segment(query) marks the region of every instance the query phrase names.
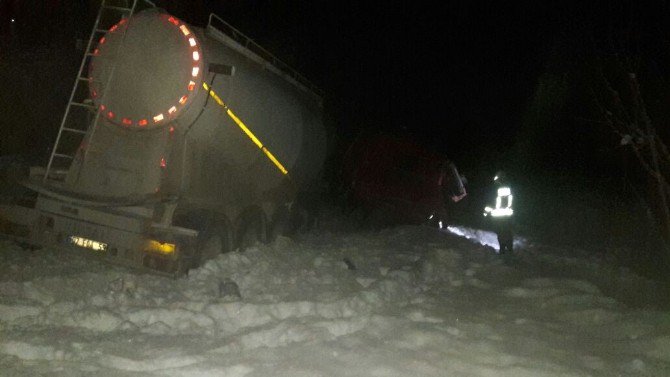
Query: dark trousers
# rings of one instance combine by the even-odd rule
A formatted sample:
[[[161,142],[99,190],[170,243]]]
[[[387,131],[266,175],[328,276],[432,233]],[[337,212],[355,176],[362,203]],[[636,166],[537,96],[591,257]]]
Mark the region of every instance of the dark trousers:
[[[492,219],[493,223],[493,228],[497,235],[499,246],[499,254],[509,253],[513,253],[513,238],[512,219],[508,217]]]

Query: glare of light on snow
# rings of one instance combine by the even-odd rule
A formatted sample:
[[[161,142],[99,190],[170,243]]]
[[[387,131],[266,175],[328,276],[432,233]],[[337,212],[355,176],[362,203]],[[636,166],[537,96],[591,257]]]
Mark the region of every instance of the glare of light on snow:
[[[497,251],[499,246],[496,233],[489,231],[460,226],[447,226],[445,229],[451,233],[456,235],[478,243],[482,245],[492,247]],[[523,247],[528,243],[523,237],[515,236],[513,242],[515,248]]]
[[[447,226],[446,229],[451,233],[479,243],[483,245],[492,247],[497,249],[498,247],[497,237],[495,233],[488,231],[456,226]]]

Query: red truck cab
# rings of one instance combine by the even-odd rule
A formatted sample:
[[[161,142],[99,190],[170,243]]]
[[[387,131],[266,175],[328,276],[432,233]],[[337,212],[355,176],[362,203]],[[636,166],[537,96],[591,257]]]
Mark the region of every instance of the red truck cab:
[[[436,224],[446,224],[448,217],[447,201],[457,202],[467,194],[462,179],[453,163],[445,156],[431,150],[409,138],[380,133],[359,136],[349,148],[343,159],[343,178],[350,204],[363,209],[368,213],[383,218],[385,223],[398,223],[421,224],[430,221]]]

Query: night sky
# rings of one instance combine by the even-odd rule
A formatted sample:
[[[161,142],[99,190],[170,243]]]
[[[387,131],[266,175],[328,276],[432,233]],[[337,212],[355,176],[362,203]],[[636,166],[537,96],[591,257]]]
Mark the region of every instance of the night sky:
[[[258,39],[288,50],[290,60],[329,93],[329,110],[337,115],[341,132],[354,133],[362,128],[376,128],[406,131],[457,159],[479,143],[492,145],[500,141],[510,143],[541,68],[546,40],[551,38],[550,10],[529,8],[519,5],[497,5],[466,1],[443,3],[398,1],[385,3],[352,1],[336,2],[317,1],[305,2],[283,2],[280,8],[271,1],[238,1],[233,3],[246,18],[239,19],[240,27],[258,35]],[[232,22],[238,21],[224,6],[210,7]],[[258,17],[260,23],[254,26],[254,17]]]

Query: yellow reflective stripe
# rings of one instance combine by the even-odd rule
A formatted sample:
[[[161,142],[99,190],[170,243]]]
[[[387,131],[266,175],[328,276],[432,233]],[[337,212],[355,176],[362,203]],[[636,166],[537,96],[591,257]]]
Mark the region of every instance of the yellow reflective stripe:
[[[213,90],[210,90],[209,84],[208,86],[207,83],[203,82],[203,87],[207,90],[208,90],[211,97],[221,106],[225,108],[227,108],[227,106]]]
[[[509,187],[502,187],[497,190],[497,195],[500,196],[507,196],[511,195],[511,191]]]
[[[208,90],[210,96],[221,106],[225,109],[227,114],[238,126],[251,140],[254,144],[258,146],[268,158],[283,174],[287,175],[288,171],[278,160],[261,142],[253,133],[232,111],[210,87],[207,83],[203,82],[203,86],[205,90]]]
[[[513,214],[513,210],[510,208],[497,208],[490,212],[493,217],[503,217],[512,216]]]
[[[230,109],[227,109],[226,112],[231,118],[240,128],[258,147],[262,149],[263,147],[262,143],[260,141],[244,124]]]
[[[279,169],[283,174],[288,174],[288,172],[285,168],[275,157],[267,148],[263,147],[262,146],[262,150],[266,155]]]

